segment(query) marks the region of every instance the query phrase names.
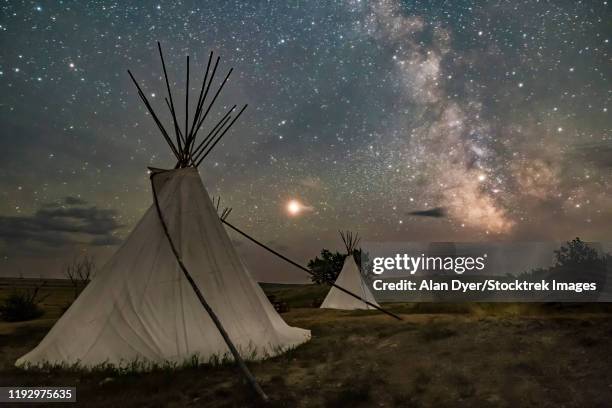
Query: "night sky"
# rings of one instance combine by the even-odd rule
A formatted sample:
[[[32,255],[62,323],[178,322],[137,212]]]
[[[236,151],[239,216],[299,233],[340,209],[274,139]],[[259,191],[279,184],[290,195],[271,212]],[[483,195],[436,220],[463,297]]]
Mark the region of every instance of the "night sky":
[[[144,86],[147,95],[169,125],[163,98],[165,94],[156,41],[162,41],[176,99],[184,101],[185,56],[191,55],[193,108],[211,49],[222,56],[217,81],[231,66],[235,69],[213,118],[229,105],[249,103],[249,108],[199,169],[208,191],[233,208],[229,221],[304,263],[322,248],[341,249],[337,229],[352,229],[366,240],[503,241],[567,240],[577,236],[589,241],[612,241],[612,159],[610,63],[611,11],[606,1],[551,1],[435,2],[401,1],[270,2],[112,2],[84,1],[1,2],[0,14],[0,275],[50,276],[60,274],[62,263],[81,253],[93,254],[100,267],[152,203],[147,166],[173,167],[173,156],[140,100],[126,70],[130,69]],[[240,251],[257,278],[276,281],[306,280],[304,273],[277,262],[232,234]],[[444,206],[446,218],[413,217],[408,212]]]

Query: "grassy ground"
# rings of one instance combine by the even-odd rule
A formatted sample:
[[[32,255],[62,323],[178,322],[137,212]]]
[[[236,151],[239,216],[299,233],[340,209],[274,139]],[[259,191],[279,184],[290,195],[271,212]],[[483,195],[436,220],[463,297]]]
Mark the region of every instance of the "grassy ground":
[[[305,407],[446,407],[503,407],[526,406],[551,407],[609,407],[612,403],[612,315],[608,306],[521,305],[419,304],[393,305],[391,309],[403,316],[401,323],[374,311],[350,312],[324,310],[308,307],[309,295],[321,295],[323,289],[310,286],[297,287],[265,285],[265,289],[292,306],[291,311],[282,315],[289,324],[311,329],[313,337],[310,342],[277,358],[249,365],[272,401],[270,406]],[[13,367],[15,359],[36,345],[55,321],[53,305],[42,319],[29,322],[0,324],[0,386],[31,385],[76,385],[79,405],[90,407],[115,406],[187,406],[232,407],[255,406],[258,402],[232,366],[186,368],[178,371],[160,370],[146,374],[132,373],[120,376],[111,371],[90,373],[65,370],[27,372]],[[65,301],[59,294],[54,303]]]

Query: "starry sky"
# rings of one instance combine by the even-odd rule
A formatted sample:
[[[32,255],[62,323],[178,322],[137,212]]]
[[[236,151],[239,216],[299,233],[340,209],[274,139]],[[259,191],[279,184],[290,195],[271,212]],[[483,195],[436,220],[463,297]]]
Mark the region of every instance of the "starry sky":
[[[528,241],[567,240],[577,236],[589,241],[612,241],[612,144],[610,108],[610,45],[612,13],[606,1],[400,1],[193,2],[83,1],[49,2],[3,1],[0,11],[0,276],[58,276],[66,261],[85,252],[94,255],[99,266],[113,253],[152,202],[146,166],[173,167],[173,156],[139,98],[126,70],[130,68],[166,124],[165,92],[156,41],[161,40],[176,99],[184,100],[186,54],[191,57],[193,107],[210,50],[222,56],[219,73],[235,68],[212,117],[220,117],[228,105],[249,103],[248,109],[199,169],[210,195],[222,196],[222,204],[233,208],[229,221],[270,245],[304,263],[322,248],[341,249],[338,229],[351,229],[370,241]],[[271,281],[303,281],[308,278],[232,234],[232,238],[256,278]],[[413,217],[411,211],[445,207],[446,218]],[[290,200],[298,200],[300,211],[287,211]]]

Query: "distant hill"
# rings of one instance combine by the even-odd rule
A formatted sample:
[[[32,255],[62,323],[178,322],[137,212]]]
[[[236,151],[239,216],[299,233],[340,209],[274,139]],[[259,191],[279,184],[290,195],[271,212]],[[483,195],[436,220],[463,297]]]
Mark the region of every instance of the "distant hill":
[[[22,288],[35,287],[45,283],[45,287],[71,287],[71,282],[67,279],[60,279],[48,278],[50,279],[32,278],[8,277],[0,277],[0,288]]]

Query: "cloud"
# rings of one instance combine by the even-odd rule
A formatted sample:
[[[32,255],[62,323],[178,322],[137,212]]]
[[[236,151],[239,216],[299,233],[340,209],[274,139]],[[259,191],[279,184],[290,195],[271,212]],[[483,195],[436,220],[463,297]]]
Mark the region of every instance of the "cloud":
[[[71,197],[65,197],[62,201],[64,205],[49,203],[44,205],[32,215],[24,216],[0,216],[0,241],[6,249],[13,253],[18,252],[34,253],[78,244],[82,244],[98,246],[119,244],[120,240],[113,234],[123,226],[117,220],[117,211],[113,209],[101,209],[96,206],[92,206],[82,199]]]
[[[436,207],[434,208],[429,209],[425,210],[422,210],[412,211],[407,214],[411,215],[439,218],[447,216],[446,215],[446,211],[444,208],[440,207]]]
[[[86,205],[87,203],[86,201],[76,197],[68,196],[64,198],[64,203],[67,205]]]

